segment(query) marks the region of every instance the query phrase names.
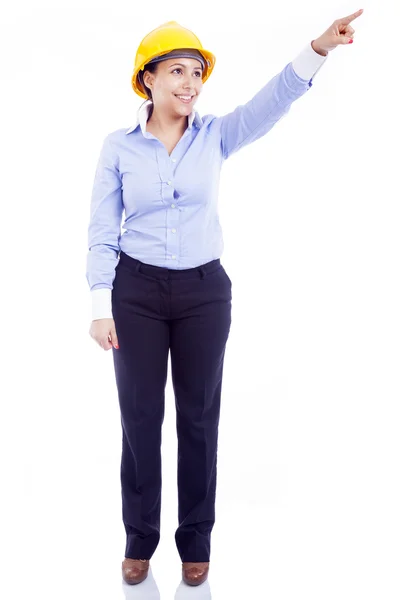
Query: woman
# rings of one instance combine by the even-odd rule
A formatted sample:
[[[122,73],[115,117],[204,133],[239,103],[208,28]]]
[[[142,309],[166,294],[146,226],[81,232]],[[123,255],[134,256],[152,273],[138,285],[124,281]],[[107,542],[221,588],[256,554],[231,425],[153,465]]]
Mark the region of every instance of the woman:
[[[315,74],[336,46],[353,42],[354,29],[349,24],[361,14],[361,10],[347,17],[336,21],[244,105],[221,117],[207,115],[201,118],[193,108],[215,64],[215,56],[203,48],[198,38],[173,20],[150,32],[142,41],[137,51],[132,83],[133,90],[147,101],[139,108],[137,121],[131,128],[114,131],[105,138],[96,170],[91,203],[87,276],[92,296],[92,319],[90,334],[105,351],[112,347],[122,426],[121,480],[123,520],[127,538],[122,573],[126,583],[139,583],[147,577],[150,560],[160,540],[161,464],[160,448],[169,350],[177,413],[179,525],[174,538],[182,563],[182,577],[187,584],[197,585],[206,580],[210,562],[210,539],[215,517],[218,427],[224,356],[231,323],[232,284],[220,261],[223,245],[217,207],[219,175],[223,161],[239,149],[265,135],[289,109],[293,101],[310,89]],[[121,218],[125,209],[124,233],[121,237]]]

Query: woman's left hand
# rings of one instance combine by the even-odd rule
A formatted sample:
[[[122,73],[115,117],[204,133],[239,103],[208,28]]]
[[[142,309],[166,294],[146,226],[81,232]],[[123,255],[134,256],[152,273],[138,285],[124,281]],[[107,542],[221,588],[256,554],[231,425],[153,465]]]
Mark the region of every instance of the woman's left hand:
[[[339,45],[351,43],[353,40],[353,36],[355,31],[350,25],[351,22],[357,18],[363,13],[363,9],[361,9],[345,18],[338,19],[318,38],[312,41],[312,48],[318,53],[322,55],[327,55],[327,53],[335,48]]]

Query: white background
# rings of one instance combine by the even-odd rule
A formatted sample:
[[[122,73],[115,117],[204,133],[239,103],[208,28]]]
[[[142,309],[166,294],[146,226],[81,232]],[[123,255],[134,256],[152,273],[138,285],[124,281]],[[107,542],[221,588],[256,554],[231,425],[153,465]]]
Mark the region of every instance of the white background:
[[[399,214],[398,5],[390,2],[304,1],[227,3],[204,2],[40,1],[8,7],[1,24],[1,256],[3,335],[1,390],[1,564],[0,595],[6,598],[76,599],[157,598],[275,598],[399,598],[400,526],[399,446],[400,354]],[[89,336],[90,295],[85,275],[90,194],[101,143],[108,132],[134,124],[141,101],[130,85],[136,49],[147,32],[172,19],[195,32],[204,46],[217,56],[216,66],[195,107],[202,114],[224,115],[245,102],[336,19],[363,8],[365,13],[354,22],[354,45],[335,48],[314,79],[312,88],[292,105],[289,113],[267,135],[234,154],[222,167],[219,212],[226,247],[221,260],[233,283],[232,324],[225,360],[218,456],[217,518],[212,537],[209,582],[195,589],[180,584],[181,566],[174,540],[177,518],[175,408],[169,372],[163,433],[163,495],[161,540],[152,560],[152,575],[140,586],[123,586],[120,569],[125,547],[119,479],[121,428],[111,351],[105,353]]]

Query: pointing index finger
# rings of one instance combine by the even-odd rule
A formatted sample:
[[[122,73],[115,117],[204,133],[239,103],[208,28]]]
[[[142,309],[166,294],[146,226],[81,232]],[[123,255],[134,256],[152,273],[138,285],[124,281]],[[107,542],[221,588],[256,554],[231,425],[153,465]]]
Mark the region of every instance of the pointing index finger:
[[[363,10],[364,9],[361,9],[356,12],[340,20],[341,23],[345,25],[349,24],[351,22],[357,18],[362,14]]]

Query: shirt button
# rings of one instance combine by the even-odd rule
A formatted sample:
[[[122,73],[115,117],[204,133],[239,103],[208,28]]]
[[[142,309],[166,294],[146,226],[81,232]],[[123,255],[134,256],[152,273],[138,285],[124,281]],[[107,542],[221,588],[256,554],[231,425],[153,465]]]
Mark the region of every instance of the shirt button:
[[[168,181],[167,182],[168,185],[172,185],[172,183],[170,180]]]
[[[176,233],[176,229],[174,228],[171,229],[172,233]]]
[[[173,161],[171,162],[176,162],[176,159],[174,158],[170,159]]]
[[[173,205],[172,203],[171,208],[175,208],[176,207],[174,203]]]
[[[174,255],[172,255],[171,258],[174,259],[177,257]]]

